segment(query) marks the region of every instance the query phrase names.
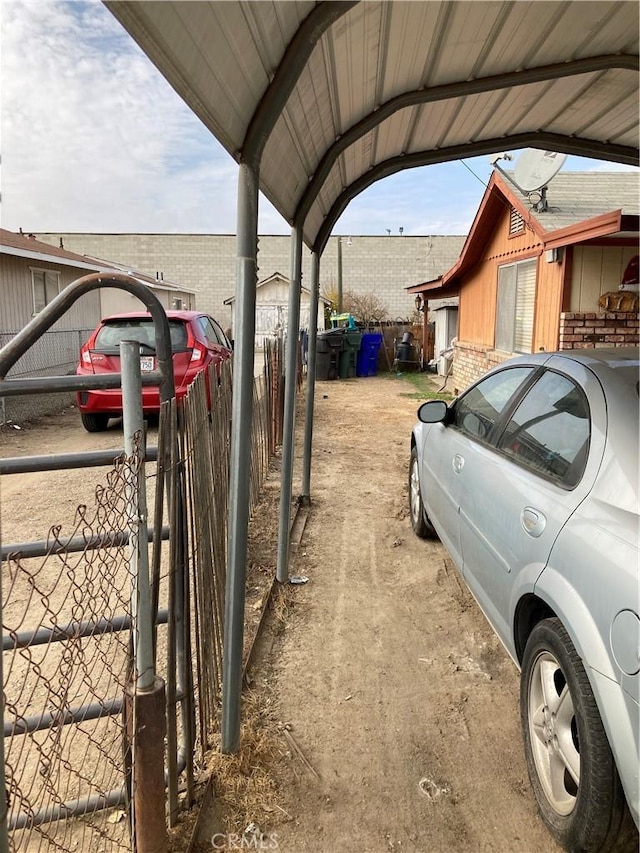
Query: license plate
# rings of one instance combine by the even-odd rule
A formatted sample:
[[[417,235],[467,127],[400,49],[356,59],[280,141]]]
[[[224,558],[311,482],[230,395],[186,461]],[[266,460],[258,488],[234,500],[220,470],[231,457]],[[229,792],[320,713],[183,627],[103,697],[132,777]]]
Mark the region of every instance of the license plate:
[[[150,372],[154,370],[154,360],[153,356],[140,356],[140,366],[141,372]]]

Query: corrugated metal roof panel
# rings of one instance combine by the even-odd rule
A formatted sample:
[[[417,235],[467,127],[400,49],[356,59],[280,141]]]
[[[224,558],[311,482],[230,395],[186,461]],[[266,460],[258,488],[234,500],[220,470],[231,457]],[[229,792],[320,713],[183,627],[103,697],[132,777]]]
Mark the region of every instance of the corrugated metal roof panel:
[[[293,82],[280,117],[273,120],[261,161],[261,188],[285,218],[292,221],[312,179],[332,148],[345,138],[348,146],[322,169],[329,175],[303,223],[304,239],[314,245],[326,215],[354,181],[360,187],[391,159],[403,154],[421,155],[424,163],[443,160],[452,146],[471,157],[482,140],[501,139],[500,148],[508,148],[510,138],[517,134],[521,145],[534,134],[545,145],[542,133],[555,134],[558,149],[631,161],[638,146],[638,4],[632,0],[593,2],[562,0],[551,2],[403,2],[360,2],[347,9],[348,4],[297,2],[216,2],[107,0],[107,4],[174,86],[228,150],[239,157],[249,127],[279,69],[291,67],[291,41],[304,31],[301,48],[311,50],[305,68]],[[357,123],[377,113],[386,115],[379,127],[366,126],[360,139],[352,130]],[[522,74],[550,65],[538,80],[523,80]],[[570,64],[592,57],[606,57],[586,68]],[[411,94],[394,112],[389,100]],[[333,16],[322,31],[324,14]],[[455,84],[456,92],[436,88]]]

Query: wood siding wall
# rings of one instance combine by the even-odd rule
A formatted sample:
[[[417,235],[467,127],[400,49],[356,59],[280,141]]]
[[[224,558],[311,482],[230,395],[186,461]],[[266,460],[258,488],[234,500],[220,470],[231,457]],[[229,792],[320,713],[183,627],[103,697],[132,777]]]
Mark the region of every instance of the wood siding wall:
[[[0,332],[17,333],[32,319],[34,310],[31,269],[35,268],[59,272],[60,290],[77,279],[89,274],[88,270],[73,268],[14,256],[2,253],[0,259]],[[54,329],[93,329],[100,318],[100,296],[98,291],[94,291],[81,297],[67,313],[55,324]]]
[[[574,312],[595,312],[599,311],[598,300],[603,293],[618,290],[625,268],[633,256],[638,253],[638,247],[588,246],[575,246],[571,277],[571,293],[569,311]]]
[[[464,284],[460,291],[459,332],[459,340],[489,347],[494,347],[495,335],[496,303],[498,270],[500,265],[539,256],[542,251],[542,243],[534,233],[525,226],[524,231],[516,235],[509,236],[510,207],[505,203],[504,211],[497,221],[495,228],[488,241],[484,257],[464,279]]]
[[[559,262],[547,262],[544,251],[538,259],[536,294],[536,304],[534,324],[533,351],[554,351],[558,349],[559,337],[559,315],[562,310],[563,284],[570,260],[569,252],[563,251]]]

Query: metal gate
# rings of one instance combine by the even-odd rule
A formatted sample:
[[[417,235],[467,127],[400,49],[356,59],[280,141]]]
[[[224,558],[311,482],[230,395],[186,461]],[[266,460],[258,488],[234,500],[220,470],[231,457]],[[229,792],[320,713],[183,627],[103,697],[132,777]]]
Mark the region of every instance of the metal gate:
[[[7,797],[0,797],[0,847],[9,830],[15,850],[148,850],[166,842],[165,807],[168,798],[170,823],[177,818],[179,776],[184,771],[187,800],[193,796],[194,707],[190,665],[189,588],[184,556],[184,473],[177,463],[177,423],[168,322],[161,304],[145,286],[125,275],[92,275],[72,283],[0,352],[0,377],[84,293],[97,287],[114,286],[130,291],[145,303],[156,325],[158,369],[141,378],[137,346],[123,343],[123,396],[125,400],[125,448],[120,451],[95,451],[54,456],[5,459],[0,462],[0,473],[61,472],[91,466],[107,466],[91,506],[80,506],[69,531],[54,525],[45,541],[2,544],[3,702],[2,779]],[[0,397],[120,386],[120,375],[0,380]],[[141,383],[160,386],[162,405],[157,448],[146,449],[140,398]],[[153,524],[147,525],[146,481],[154,486]],[[147,556],[148,542],[153,543],[150,563]]]

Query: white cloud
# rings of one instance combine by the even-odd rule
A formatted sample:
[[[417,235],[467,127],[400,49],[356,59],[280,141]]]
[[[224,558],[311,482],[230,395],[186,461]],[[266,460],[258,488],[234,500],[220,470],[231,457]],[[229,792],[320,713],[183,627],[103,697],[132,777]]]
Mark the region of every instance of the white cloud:
[[[234,232],[235,228],[236,166],[101,4],[94,2],[69,4],[55,0],[28,2],[3,2],[3,49],[2,53],[3,225],[14,230],[21,226],[29,230],[182,231]]]
[[[2,0],[2,94],[3,196],[2,225],[12,230],[49,231],[86,231],[232,233],[236,230],[237,167],[232,159],[197,119],[99,0]],[[487,157],[467,160],[411,170],[376,183],[352,202],[333,230],[340,234],[385,234],[388,228],[395,234],[402,225],[405,234],[465,234],[471,224],[491,171]],[[266,200],[261,197],[259,223],[261,233],[289,233],[289,226]],[[624,167],[569,157],[565,169],[619,169]]]

